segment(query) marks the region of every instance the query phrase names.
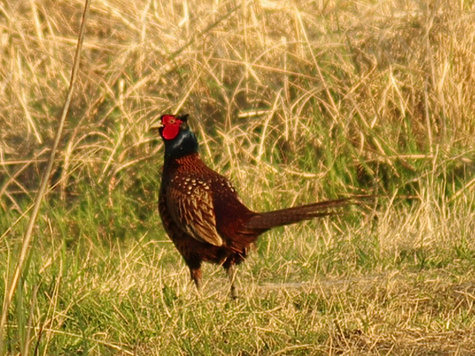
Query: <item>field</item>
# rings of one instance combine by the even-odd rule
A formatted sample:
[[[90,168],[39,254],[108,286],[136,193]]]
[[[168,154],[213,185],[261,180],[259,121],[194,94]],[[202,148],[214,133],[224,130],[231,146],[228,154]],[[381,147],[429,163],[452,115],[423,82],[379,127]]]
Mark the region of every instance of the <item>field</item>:
[[[475,5],[473,0],[410,1],[398,0],[237,1],[94,0],[90,4],[77,78],[48,184],[31,235],[27,229],[66,99],[85,0],[8,1],[0,3],[0,292],[1,298],[0,355],[327,355],[474,355],[475,351]],[[203,290],[198,295],[182,260],[162,228],[156,207],[163,154],[162,142],[150,128],[162,113],[189,113],[204,162],[231,180],[245,204],[258,212],[355,194],[375,194],[379,199],[365,207],[348,209],[345,214],[275,229],[263,235],[245,263],[238,267],[239,299],[231,300],[227,276],[219,266],[205,265]],[[13,284],[17,267],[21,277]]]

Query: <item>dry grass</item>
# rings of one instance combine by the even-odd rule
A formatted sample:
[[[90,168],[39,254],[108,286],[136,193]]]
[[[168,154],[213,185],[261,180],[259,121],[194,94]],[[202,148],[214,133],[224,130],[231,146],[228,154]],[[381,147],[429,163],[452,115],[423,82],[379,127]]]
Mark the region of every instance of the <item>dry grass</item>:
[[[473,354],[475,245],[474,247],[475,26],[473,1],[248,1],[146,1],[96,0],[91,5],[78,82],[51,182],[53,187],[43,208],[29,265],[10,312],[6,348],[13,354],[129,353],[146,354],[326,354]],[[189,112],[199,135],[202,155],[210,165],[230,177],[246,203],[255,209],[268,209],[347,194],[374,192],[385,196],[372,211],[279,230],[265,236],[248,262],[239,270],[244,297],[233,304],[227,298],[227,288],[222,272],[208,265],[204,296],[197,297],[187,279],[186,269],[161,229],[155,209],[162,146],[147,130],[162,112]],[[69,80],[83,1],[30,0],[0,4],[0,263],[2,295],[16,259],[25,225],[53,139]]]

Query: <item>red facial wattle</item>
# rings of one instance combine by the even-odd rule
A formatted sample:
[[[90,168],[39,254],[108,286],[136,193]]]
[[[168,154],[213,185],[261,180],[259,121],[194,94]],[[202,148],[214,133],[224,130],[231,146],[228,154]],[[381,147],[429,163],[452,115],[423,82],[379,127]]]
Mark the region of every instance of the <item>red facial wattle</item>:
[[[173,140],[178,134],[180,130],[180,126],[183,122],[183,121],[172,115],[164,115],[162,118],[163,129],[162,130],[162,137],[167,140]]]

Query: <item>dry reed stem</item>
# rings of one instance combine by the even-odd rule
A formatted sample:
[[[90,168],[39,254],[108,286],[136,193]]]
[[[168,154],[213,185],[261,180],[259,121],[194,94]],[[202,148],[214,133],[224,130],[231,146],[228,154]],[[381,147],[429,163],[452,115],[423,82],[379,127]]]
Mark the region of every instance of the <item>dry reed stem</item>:
[[[90,2],[85,0],[84,10],[83,12],[78,39],[69,86],[67,94],[51,151],[47,166],[43,174],[37,194],[26,232],[25,233],[20,253],[12,280],[5,287],[6,292],[4,297],[1,317],[0,322],[0,354],[3,354],[4,346],[4,333],[10,305],[16,290],[20,277],[24,271],[24,265],[30,253],[33,240],[33,231],[40,206],[43,200],[53,165],[56,152],[60,141],[73,93],[79,65],[82,44],[84,39],[86,21]]]

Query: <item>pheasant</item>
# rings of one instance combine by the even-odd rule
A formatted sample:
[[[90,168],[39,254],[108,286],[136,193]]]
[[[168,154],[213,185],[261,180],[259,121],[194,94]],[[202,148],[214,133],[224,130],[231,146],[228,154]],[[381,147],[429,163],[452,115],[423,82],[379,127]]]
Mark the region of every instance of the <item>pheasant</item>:
[[[304,220],[334,214],[334,208],[345,206],[352,202],[352,198],[333,200],[267,212],[253,212],[242,203],[233,187],[227,179],[205,165],[198,153],[198,140],[188,126],[188,115],[161,115],[161,124],[159,131],[165,145],[164,160],[158,206],[160,215],[164,228],[183,258],[190,271],[191,277],[199,291],[202,277],[201,269],[202,261],[222,265],[226,271],[230,281],[232,298],[236,297],[234,266],[239,264],[246,258],[249,248],[262,233],[274,227],[295,223]]]

